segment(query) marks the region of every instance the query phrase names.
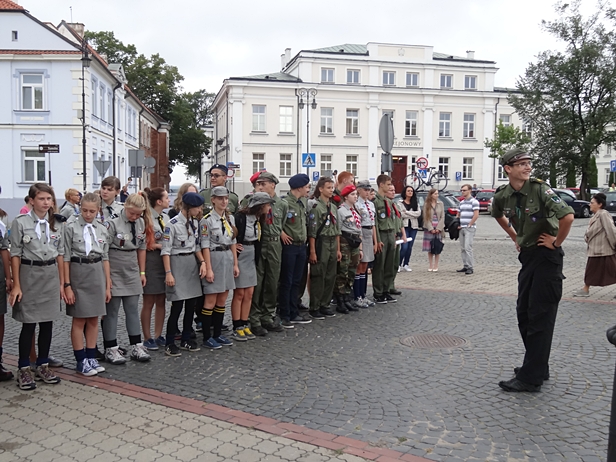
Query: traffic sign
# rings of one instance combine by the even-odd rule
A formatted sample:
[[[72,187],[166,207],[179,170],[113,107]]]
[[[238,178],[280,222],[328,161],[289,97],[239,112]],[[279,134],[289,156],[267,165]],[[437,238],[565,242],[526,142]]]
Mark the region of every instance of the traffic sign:
[[[49,144],[45,145],[39,145],[38,148],[39,153],[59,153],[60,151],[60,146],[57,144]]]
[[[237,164],[231,161],[227,162],[227,168],[230,169],[240,169],[240,164]]]
[[[391,153],[392,147],[393,149],[394,137],[393,122],[390,113],[385,113],[382,117],[380,122],[379,129],[379,139],[380,145],[385,153]]]
[[[312,175],[312,180],[315,182],[319,181],[320,176],[320,172],[318,171],[314,171]]]
[[[421,157],[416,160],[416,165],[419,170],[426,169],[428,168],[428,159],[424,157]]]
[[[302,167],[308,168],[312,168],[316,167],[316,154],[314,153],[302,153]]]
[[[104,177],[111,164],[111,161],[99,160],[94,160],[93,163],[101,177]]]
[[[461,181],[462,177],[462,172],[456,172],[455,175],[456,181]]]
[[[616,160],[611,160],[610,163],[610,171],[612,172],[616,172]]]
[[[129,150],[128,152],[129,162],[129,166],[132,167],[142,167],[144,163],[145,155],[145,151],[143,150]],[[138,175],[134,175],[132,176],[136,176]]]
[[[152,168],[156,165],[156,159],[152,157],[145,157],[143,162],[143,166],[145,167]]]
[[[228,178],[232,178],[234,176],[235,172],[236,171],[232,168],[229,168],[228,171],[227,176]]]
[[[418,171],[418,175],[424,179],[427,178],[427,169],[419,169]]]

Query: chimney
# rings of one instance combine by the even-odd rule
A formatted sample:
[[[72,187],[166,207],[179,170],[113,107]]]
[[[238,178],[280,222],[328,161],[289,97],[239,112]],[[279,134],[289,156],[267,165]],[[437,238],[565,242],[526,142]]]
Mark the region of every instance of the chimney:
[[[282,56],[281,54],[281,61],[282,67],[284,70],[284,68],[289,62],[291,58],[291,48],[287,48],[286,47],[285,52]]]
[[[286,63],[286,56],[285,54],[281,54],[281,69],[283,69],[285,67]]]
[[[475,58],[475,51],[468,50],[466,51],[467,57],[467,59],[472,60],[476,59]]]
[[[82,23],[66,23],[82,38],[84,37],[85,25]]]

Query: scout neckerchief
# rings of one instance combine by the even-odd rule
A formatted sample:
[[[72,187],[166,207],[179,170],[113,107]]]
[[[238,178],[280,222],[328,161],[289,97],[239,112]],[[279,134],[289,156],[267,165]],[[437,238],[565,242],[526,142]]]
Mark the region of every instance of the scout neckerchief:
[[[371,210],[370,206],[367,201],[363,200],[364,207],[367,209],[371,222],[371,223],[374,222],[374,217]]]
[[[254,231],[255,235],[260,242],[261,236],[261,225],[259,220],[257,219],[255,222],[254,227]]]
[[[136,235],[136,229],[135,222],[131,221],[129,221],[131,228],[132,239],[131,240],[132,244],[135,245],[137,244]]]
[[[47,243],[51,242],[50,241],[50,229],[48,221],[45,219],[38,219],[35,215],[33,211],[32,210],[31,215],[37,222],[35,226],[35,233],[36,233],[39,240],[41,240],[41,224],[45,224],[45,232],[47,239]]]
[[[386,210],[386,216],[389,218],[391,215],[391,209],[387,198],[385,198],[383,199],[385,204]]]
[[[163,219],[161,215],[158,215],[157,220],[161,229],[161,232],[163,232],[165,228],[165,225]]]
[[[86,256],[88,256],[92,249],[92,238],[97,239],[96,233],[94,228],[92,224],[87,223],[83,229],[83,237],[84,239]]]
[[[233,232],[228,222],[225,217],[225,213],[223,211],[223,215],[221,217],[221,221],[225,230],[232,239],[233,236]],[[223,233],[224,235],[224,230]]]
[[[396,206],[392,204],[393,206],[393,208],[397,217],[400,218],[401,215],[400,212]]]
[[[359,214],[356,210],[354,206],[351,206],[350,211],[351,211],[357,228],[360,229],[361,227],[361,218]]]
[[[334,225],[336,223],[336,219],[334,215],[331,211],[331,202],[328,202],[327,207],[328,216],[327,221],[331,221]]]

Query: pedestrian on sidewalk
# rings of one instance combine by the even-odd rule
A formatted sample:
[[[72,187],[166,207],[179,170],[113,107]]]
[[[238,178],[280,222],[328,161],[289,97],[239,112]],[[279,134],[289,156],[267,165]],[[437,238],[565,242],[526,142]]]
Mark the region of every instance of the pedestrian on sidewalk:
[[[376,249],[377,240],[375,224],[376,211],[373,203],[369,198],[372,188],[369,180],[359,181],[357,186],[358,196],[358,200],[356,204],[356,209],[361,213],[362,237],[362,257],[358,266],[354,282],[353,290],[356,302],[367,307],[375,306],[375,303],[366,297],[367,291],[367,287],[368,265],[373,262]]]
[[[420,228],[419,223],[419,219],[421,216],[421,210],[418,203],[414,188],[411,186],[406,186],[401,195],[401,211],[402,225],[405,231],[407,238],[407,242],[402,244],[400,252],[399,271],[411,272],[410,261],[413,245],[416,238],[417,232]]]
[[[100,197],[92,193],[86,193],[82,199],[80,214],[76,219],[68,221],[63,227],[63,239],[65,244],[64,279],[66,302],[66,314],[72,317],[71,337],[77,372],[87,377],[106,371],[96,359],[99,317],[106,315],[106,304],[111,300],[111,280],[109,262],[107,229],[96,220],[101,201]]]
[[[500,162],[509,179],[509,183],[498,188],[493,199],[492,215],[514,242],[522,265],[518,277],[517,317],[519,330],[526,350],[522,366],[514,368],[515,378],[498,383],[501,388],[509,392],[539,392],[543,382],[549,378],[549,359],[558,306],[562,293],[564,251],[561,246],[569,233],[575,213],[544,181],[530,177],[532,169],[531,157],[523,148],[514,148],[504,153]]]
[[[424,237],[422,250],[428,253],[429,267],[428,272],[438,272],[438,266],[440,255],[440,251],[436,252],[436,248],[440,246],[442,250],[442,242],[444,231],[444,204],[439,200],[438,189],[432,188],[427,194],[423,208],[423,221]]]
[[[605,193],[598,193],[593,196],[590,202],[590,210],[593,214],[589,222],[585,235],[585,240],[587,244],[587,261],[584,279],[584,287],[572,294],[576,297],[588,297],[590,286],[604,287],[609,285],[616,284],[616,229],[611,215],[605,208],[607,200]]]
[[[479,202],[472,194],[472,187],[468,184],[464,184],[461,189],[464,199],[460,202],[459,213],[460,226],[459,227],[460,233],[459,237],[460,241],[463,268],[456,271],[468,275],[474,274],[474,267],[473,244],[476,231],[476,222],[479,216]]]
[[[65,202],[60,210],[59,214],[68,219],[72,217],[76,217],[79,213],[79,204],[81,200],[81,195],[79,191],[73,188],[70,188],[65,191]]]
[[[60,381],[49,368],[49,352],[52,338],[53,322],[60,314],[60,299],[66,300],[64,289],[64,270],[63,266],[64,244],[58,225],[55,220],[53,206],[55,199],[53,188],[45,183],[34,183],[29,190],[32,208],[29,214],[20,215],[13,220],[10,237],[11,243],[10,251],[13,286],[9,299],[12,308],[12,317],[23,324],[19,338],[18,385],[22,390],[34,390],[36,386],[30,366],[30,353],[37,322],[39,324],[38,349],[39,354],[36,360],[36,376],[48,384],[56,384]]]
[[[9,250],[10,243],[9,238],[9,228],[8,215],[4,210],[0,209],[0,381],[7,381],[13,379],[13,373],[5,369],[2,363],[3,344],[5,329],[5,315],[8,309],[7,294],[11,292],[13,285],[11,274],[11,266]]]

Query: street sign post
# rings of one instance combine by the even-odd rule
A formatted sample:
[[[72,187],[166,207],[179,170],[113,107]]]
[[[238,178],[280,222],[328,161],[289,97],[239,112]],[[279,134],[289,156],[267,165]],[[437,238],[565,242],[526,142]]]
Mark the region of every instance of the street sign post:
[[[616,160],[611,160],[610,163],[610,171],[612,172],[616,172]]]
[[[93,163],[98,172],[101,177],[105,177],[105,175],[111,164],[111,161],[99,160],[94,160]]]
[[[312,177],[313,182],[318,182],[320,178],[320,172],[318,171],[314,171]]]
[[[462,177],[462,172],[456,172],[455,175],[456,181],[461,181]]]
[[[38,148],[39,153],[45,153],[43,154],[52,153],[60,153],[60,145],[56,144],[49,144],[45,145],[39,145]]]
[[[416,167],[421,170],[426,169],[428,168],[429,162],[428,164],[428,159],[424,157],[421,157],[416,160]]]
[[[394,141],[394,133],[392,117],[389,113],[385,113],[382,117],[379,126],[379,142],[384,152],[381,156],[381,171],[390,173],[393,169],[393,162],[391,152]]]
[[[307,168],[315,168],[316,166],[316,154],[314,153],[302,153],[302,167]]]
[[[144,164],[145,154],[144,150],[129,150],[128,152],[129,162],[129,166],[132,167],[142,167]]]
[[[418,174],[421,178],[426,179],[427,177],[427,169],[418,169]]]

